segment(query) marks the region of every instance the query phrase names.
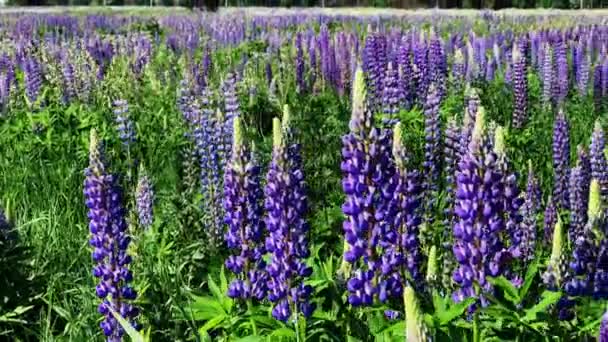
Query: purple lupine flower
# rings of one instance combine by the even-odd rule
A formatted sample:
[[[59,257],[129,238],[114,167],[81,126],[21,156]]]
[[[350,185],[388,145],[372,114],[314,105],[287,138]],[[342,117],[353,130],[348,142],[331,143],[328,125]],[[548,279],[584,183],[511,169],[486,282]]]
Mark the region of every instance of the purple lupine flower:
[[[425,196],[428,196],[428,202],[435,196],[430,193],[436,191],[438,187],[440,168],[441,140],[440,115],[439,110],[441,100],[439,96],[438,91],[434,84],[430,84],[428,94],[424,104],[425,124],[425,135],[424,158],[423,164],[425,177],[424,180],[424,186]],[[433,205],[431,203],[426,210],[432,210]]]
[[[548,197],[546,208],[544,212],[544,241],[545,245],[549,245],[553,238],[552,236],[555,224],[557,223],[558,217],[557,208],[551,196]]]
[[[602,91],[602,66],[600,62],[594,67],[593,84],[593,91],[594,103],[596,112],[600,112],[602,103],[603,96]]]
[[[563,103],[566,97],[567,97],[569,85],[568,80],[568,65],[566,47],[565,43],[561,38],[555,45],[554,50],[556,69],[555,78],[556,76],[556,82],[552,85],[556,88],[554,100],[559,104]]]
[[[309,42],[308,50],[309,60],[309,72],[308,89],[312,89],[316,81],[317,69],[317,60],[316,45],[314,36],[312,36]]]
[[[296,70],[295,70],[297,90],[300,93],[305,92],[306,88],[304,76],[305,74],[305,67],[303,51],[302,40],[302,35],[299,31],[296,35],[295,42],[296,53],[295,62],[295,66]]]
[[[413,80],[415,87],[418,104],[423,104],[427,97],[426,94],[431,81],[428,70],[429,69],[428,50],[423,34],[421,33],[420,37],[413,42]]]
[[[477,114],[475,126],[467,152],[459,162],[457,176],[456,206],[455,211],[457,218],[453,228],[454,239],[453,252],[459,266],[453,273],[453,279],[459,288],[453,294],[453,299],[458,302],[470,297],[481,299],[481,304],[486,303],[482,293],[493,290],[491,284],[486,280],[486,276],[494,277],[503,273],[509,254],[505,251],[500,236],[504,231],[503,190],[502,181],[504,177],[501,173],[497,155],[489,148],[490,144],[484,137],[484,113],[481,109]]]
[[[577,59],[578,61],[574,64],[577,66],[575,75],[576,77],[576,83],[579,94],[583,97],[587,95],[587,90],[589,79],[589,74],[591,66],[591,56],[585,54],[585,50],[583,44],[579,43],[575,49],[577,52]]]
[[[571,219],[568,234],[570,241],[575,241],[578,236],[582,236],[585,225],[587,221],[587,212],[588,202],[589,186],[590,178],[585,174],[584,165],[585,161],[580,159],[580,155],[575,167],[571,169],[569,184],[570,210]]]
[[[133,143],[136,141],[136,134],[134,128],[133,123],[129,115],[129,109],[127,101],[123,99],[117,99],[112,102],[113,112],[117,130],[119,134],[119,138],[125,147],[129,147]]]
[[[554,125],[553,136],[553,159],[554,179],[553,198],[561,208],[569,208],[568,188],[567,186],[569,178],[570,158],[570,150],[569,125],[563,110],[559,109]]]
[[[231,156],[224,175],[224,196],[225,222],[229,226],[224,238],[228,247],[233,253],[225,262],[227,268],[235,274],[236,278],[231,283],[228,290],[228,296],[233,298],[262,300],[266,295],[268,278],[265,270],[266,264],[263,258],[265,251],[264,245],[263,226],[262,188],[260,184],[260,170],[253,153],[243,141],[243,135],[239,116],[233,120],[234,137]]]
[[[454,193],[456,170],[460,156],[461,149],[460,145],[461,139],[461,129],[458,125],[455,118],[449,118],[445,131],[444,142],[443,147],[444,165],[446,185],[446,217],[449,221],[453,217]]]
[[[396,166],[396,171],[392,181],[394,185],[394,191],[387,218],[388,222],[382,237],[382,245],[388,246],[382,256],[382,275],[389,273],[391,269],[394,273],[389,276],[379,278],[379,300],[384,301],[390,296],[401,297],[403,283],[412,282],[416,288],[421,288],[424,281],[424,275],[421,269],[424,262],[419,237],[419,226],[423,220],[420,214],[422,189],[420,182],[420,174],[416,171],[408,171],[406,167],[407,153],[402,143],[401,126],[398,122],[394,129],[393,146],[392,151]],[[400,274],[407,274],[404,280]]]
[[[432,31],[431,33],[428,52],[428,61],[430,82],[434,84],[436,88],[438,99],[443,99],[446,93],[447,89],[445,89],[445,80],[447,69],[444,50],[443,52],[441,39]]]
[[[352,114],[350,124],[350,133],[343,137],[342,159],[341,168],[343,175],[342,185],[346,198],[342,208],[346,218],[343,224],[345,239],[344,262],[352,264],[354,271],[347,283],[349,303],[354,306],[370,306],[380,295],[378,285],[385,279],[377,279],[381,274],[381,256],[378,252],[379,244],[388,223],[384,221],[387,217],[386,213],[394,192],[392,179],[394,175],[394,167],[391,156],[391,137],[386,130],[382,130],[373,126],[372,113],[366,106],[366,97],[365,82],[362,69],[358,68],[354,76],[352,95]],[[384,287],[384,299],[390,295],[390,288]]]
[[[591,138],[591,143],[589,149],[590,153],[591,177],[599,182],[602,199],[605,202],[608,198],[608,165],[604,151],[605,149],[605,138],[603,129],[599,120],[596,120],[594,128]]]
[[[139,225],[145,229],[149,228],[153,222],[153,209],[155,197],[152,183],[143,166],[140,171],[140,172],[135,194],[136,202],[136,211]]]
[[[85,172],[84,192],[85,200],[88,211],[89,226],[91,234],[90,244],[93,248],[92,257],[96,265],[93,270],[93,275],[100,280],[96,288],[96,296],[102,300],[97,310],[105,317],[100,325],[108,341],[121,341],[125,331],[112,314],[111,309],[120,315],[137,329],[135,320],[139,310],[127,302],[137,297],[135,290],[128,285],[132,279],[132,274],[128,267],[131,262],[131,257],[126,253],[131,239],[127,234],[126,214],[122,203],[121,190],[116,177],[106,171],[102,152],[94,129],[91,133],[89,159],[89,165]]]
[[[593,179],[590,186],[589,197],[588,222],[586,224],[581,235],[577,236],[575,241],[573,241],[573,248],[572,257],[569,264],[570,273],[569,271],[570,278],[565,287],[565,292],[570,296],[588,296],[593,294],[594,288],[593,282],[595,277],[596,263],[598,259],[598,249],[594,237],[598,224],[601,224],[600,216],[602,216],[601,211],[600,186],[597,180]]]
[[[513,82],[513,96],[514,100],[513,109],[513,125],[517,128],[521,128],[527,119],[527,101],[528,92],[526,63],[526,59],[518,44],[514,44],[512,57],[513,59],[513,76],[512,74]]]
[[[598,337],[598,342],[608,342],[608,311],[606,311],[602,317],[599,334]]]
[[[494,80],[495,74],[495,64],[494,59],[490,59],[487,63],[487,65],[485,73],[485,78],[486,82],[491,82]]]
[[[525,239],[531,235],[522,225],[523,217],[520,209],[524,203],[524,199],[519,196],[520,192],[517,183],[517,178],[516,174],[511,172],[511,166],[505,152],[504,131],[503,127],[497,127],[495,130],[494,142],[493,146],[497,159],[498,170],[504,177],[502,181],[503,187],[503,210],[506,217],[506,223],[505,228],[511,239],[511,244],[509,247],[510,254],[514,257],[524,259],[528,256],[523,253],[529,251],[529,247],[525,243],[532,242]]]
[[[273,80],[272,62],[269,60],[265,63],[265,73],[267,84],[270,85]]]
[[[540,206],[540,196],[541,198],[539,182],[533,171],[531,163],[529,163],[529,168],[527,186],[525,197],[525,201],[522,207],[522,214],[523,218],[521,226],[522,234],[522,245],[520,246],[521,258],[524,262],[528,262],[534,260],[537,240],[536,232],[537,216]]]
[[[305,317],[309,317],[314,310],[314,305],[309,302],[309,298],[312,293],[312,287],[304,284],[304,279],[311,275],[312,269],[306,265],[305,260],[310,254],[307,237],[309,227],[304,218],[307,210],[307,201],[303,171],[290,157],[290,146],[298,143],[286,139],[284,132],[290,130],[287,110],[283,118],[286,125],[282,128],[278,117],[273,120],[273,148],[272,159],[267,176],[267,183],[264,191],[265,195],[264,205],[266,210],[265,223],[270,235],[266,238],[265,247],[272,256],[267,271],[269,276],[268,287],[268,299],[275,304],[271,312],[274,318],[285,322],[301,314]]]
[[[389,125],[393,125],[397,122],[400,109],[403,102],[403,93],[399,85],[399,76],[398,71],[393,66],[392,62],[389,62],[384,80],[383,95],[382,101],[384,114],[383,123]]]
[[[454,61],[452,67],[452,83],[457,89],[461,89],[463,87],[465,74],[466,70],[466,66],[464,57],[462,49],[457,49],[454,55]]]
[[[240,116],[240,107],[238,97],[237,98],[236,79],[234,73],[229,73],[226,78],[223,85],[224,105],[224,132],[225,134],[223,138],[224,139],[221,156],[222,165],[224,165],[226,159],[231,150],[232,134],[232,122],[234,118]]]
[[[369,100],[374,112],[380,104],[380,100],[382,99],[385,70],[386,56],[386,38],[381,34],[370,32],[366,38],[362,56],[363,64],[363,69],[366,73],[367,79],[367,83],[369,90],[368,95],[370,98]]]
[[[99,36],[95,36],[87,42],[86,49],[93,60],[94,60],[98,67],[97,76],[98,80],[102,80],[104,77],[107,69],[110,65],[115,54],[114,46],[110,40],[103,41]]]
[[[543,86],[542,99],[545,106],[550,106],[552,97],[552,84],[554,76],[553,75],[553,55],[550,49],[550,45],[546,44],[544,47],[545,52],[542,67],[542,74]]]
[[[402,106],[406,109],[409,109],[413,103],[412,82],[411,49],[411,45],[407,39],[404,36],[401,41],[401,45],[399,47],[398,59],[399,73],[401,89],[403,95],[402,97],[404,102]]]
[[[151,43],[148,38],[144,36],[139,36],[136,41],[134,48],[134,54],[130,62],[130,66],[131,70],[137,79],[141,79],[143,75],[144,70],[150,60],[152,47]]]
[[[30,106],[36,103],[37,99],[40,94],[42,83],[42,69],[40,63],[36,57],[30,56],[24,62],[23,68],[24,72],[25,90],[26,95]]]

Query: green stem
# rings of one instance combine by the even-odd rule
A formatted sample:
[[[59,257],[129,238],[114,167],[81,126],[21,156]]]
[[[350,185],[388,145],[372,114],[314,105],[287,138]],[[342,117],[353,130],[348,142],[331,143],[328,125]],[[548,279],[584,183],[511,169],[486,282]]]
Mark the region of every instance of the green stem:
[[[474,316],[473,325],[473,342],[481,342],[480,336],[479,325],[479,320],[477,312]]]
[[[254,319],[250,318],[250,322],[252,327],[253,335],[256,336],[257,336],[257,327]],[[248,299],[246,303],[247,303],[247,306],[248,312],[251,316],[253,306],[251,300],[252,299]]]

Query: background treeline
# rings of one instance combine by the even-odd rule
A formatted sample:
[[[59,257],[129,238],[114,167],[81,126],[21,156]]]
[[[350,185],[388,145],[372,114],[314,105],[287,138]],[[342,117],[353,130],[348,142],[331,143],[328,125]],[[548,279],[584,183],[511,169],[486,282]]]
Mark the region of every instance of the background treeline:
[[[481,9],[485,8],[494,9],[511,8],[548,8],[577,9],[581,7],[588,8],[599,8],[608,7],[608,0],[484,0],[104,0],[83,0],[9,0],[6,5],[29,6],[67,6],[106,5],[119,6],[123,5],[136,6],[148,6],[152,5],[163,6],[178,6],[204,8],[213,10],[221,6],[264,6],[269,7],[282,6],[289,7],[293,6],[302,7],[382,7],[405,8],[430,8],[434,7],[447,8]]]

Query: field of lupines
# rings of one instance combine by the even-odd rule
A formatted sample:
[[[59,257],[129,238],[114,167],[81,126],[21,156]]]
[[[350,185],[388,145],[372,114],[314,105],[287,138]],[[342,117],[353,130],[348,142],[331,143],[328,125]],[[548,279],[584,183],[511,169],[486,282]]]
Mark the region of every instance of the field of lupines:
[[[608,165],[605,141],[608,107],[608,16],[603,12],[476,12],[440,11],[400,12],[300,10],[257,11],[230,10],[219,14],[151,12],[0,14],[0,306],[0,339],[10,341],[192,341],[591,341],[608,342]]]

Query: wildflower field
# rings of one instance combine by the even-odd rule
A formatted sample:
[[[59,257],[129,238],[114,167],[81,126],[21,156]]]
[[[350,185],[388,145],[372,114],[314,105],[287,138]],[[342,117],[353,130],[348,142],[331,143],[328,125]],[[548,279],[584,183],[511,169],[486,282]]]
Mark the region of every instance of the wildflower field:
[[[250,9],[226,9],[217,13],[160,10],[0,12],[0,341],[474,341],[608,341],[608,166],[605,136],[608,120],[608,11],[397,11],[362,9]]]

